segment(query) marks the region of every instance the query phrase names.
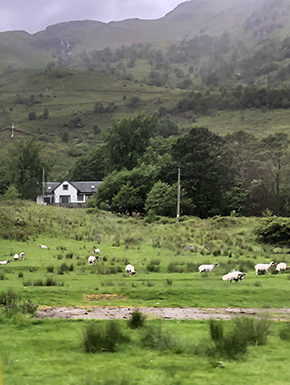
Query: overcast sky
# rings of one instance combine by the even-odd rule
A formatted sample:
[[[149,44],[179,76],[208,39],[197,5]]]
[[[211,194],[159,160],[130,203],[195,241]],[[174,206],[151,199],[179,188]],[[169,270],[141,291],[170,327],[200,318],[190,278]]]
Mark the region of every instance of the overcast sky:
[[[130,18],[151,19],[157,19],[163,16],[185,0],[0,0],[0,32],[15,30],[23,30],[32,34],[41,30],[44,30],[47,26],[65,21],[80,20],[93,20],[105,22],[122,20]]]

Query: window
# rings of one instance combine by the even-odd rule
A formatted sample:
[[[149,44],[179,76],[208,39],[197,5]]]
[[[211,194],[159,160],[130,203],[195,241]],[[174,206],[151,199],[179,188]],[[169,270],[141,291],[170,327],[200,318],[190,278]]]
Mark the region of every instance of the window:
[[[44,197],[44,202],[46,203],[50,203],[50,197]]]
[[[63,186],[63,190],[68,190],[68,184],[64,184]]]
[[[77,197],[78,202],[79,201],[83,201],[84,199],[84,198],[83,194],[78,194]]]

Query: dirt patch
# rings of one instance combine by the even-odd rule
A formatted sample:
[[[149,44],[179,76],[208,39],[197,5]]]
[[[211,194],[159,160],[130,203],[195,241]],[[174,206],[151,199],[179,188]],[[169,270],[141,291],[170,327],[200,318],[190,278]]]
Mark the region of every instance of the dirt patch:
[[[273,320],[280,321],[290,321],[290,309],[269,309],[247,308],[208,308],[204,309],[192,308],[137,307],[89,307],[85,308],[67,307],[48,307],[37,312],[37,318],[62,318],[71,319],[102,319],[106,320],[115,319],[129,319],[131,316],[134,310],[138,310],[148,318],[160,318],[166,320],[172,319],[183,320],[205,320],[209,319],[224,320],[228,320],[233,318],[242,316],[259,318],[266,317]]]

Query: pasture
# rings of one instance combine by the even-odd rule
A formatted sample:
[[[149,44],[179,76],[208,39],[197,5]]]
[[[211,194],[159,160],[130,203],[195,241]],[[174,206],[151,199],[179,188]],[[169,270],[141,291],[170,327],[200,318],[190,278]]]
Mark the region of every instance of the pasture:
[[[275,274],[274,268],[266,275],[256,275],[254,267],[256,263],[283,262],[290,266],[288,248],[260,245],[252,232],[259,221],[255,218],[214,218],[206,220],[195,218],[183,218],[178,227],[174,220],[159,218],[153,224],[140,217],[129,218],[116,216],[97,210],[68,209],[52,207],[41,207],[29,202],[1,202],[0,207],[1,261],[10,259],[11,263],[0,267],[0,293],[12,290],[19,293],[22,301],[32,301],[40,308],[51,306],[72,306],[89,308],[93,306],[121,306],[134,308],[140,306],[173,307],[255,307],[267,309],[290,307],[289,292],[289,273]],[[109,321],[37,319],[24,314],[16,314],[7,319],[0,306],[2,376],[4,385],[27,384],[109,384],[181,384],[204,383],[221,384],[234,378],[237,384],[252,383],[265,383],[286,384],[289,376],[288,367],[284,362],[289,352],[289,342],[280,339],[279,332],[288,322],[272,322],[267,346],[250,346],[246,356],[240,360],[222,359],[225,367],[216,369],[220,358],[211,358],[196,353],[196,345],[209,334],[209,321],[170,321],[146,320],[148,324],[159,325],[177,341],[163,350],[141,346],[140,330],[129,330],[125,320],[116,321],[129,339],[126,344],[121,344],[115,353],[84,353],[81,346],[82,329],[93,321],[101,325]],[[234,269],[246,272],[246,277],[241,284],[222,281],[221,276]],[[212,263],[220,264],[211,274],[203,273],[199,276],[198,265]],[[88,259],[94,248],[101,248],[100,258],[95,265],[88,266]],[[128,263],[134,264],[136,276],[126,276],[123,271]],[[25,260],[14,261],[12,256],[25,252]],[[39,244],[47,245],[49,249],[40,249]],[[184,245],[196,246],[188,251]],[[234,321],[227,321],[226,325],[230,328]]]

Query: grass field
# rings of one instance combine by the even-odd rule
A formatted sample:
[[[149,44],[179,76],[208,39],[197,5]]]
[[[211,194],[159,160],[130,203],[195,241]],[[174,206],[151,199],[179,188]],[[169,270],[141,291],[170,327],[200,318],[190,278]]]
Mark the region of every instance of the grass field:
[[[214,218],[206,220],[195,218],[183,218],[178,227],[175,221],[162,218],[156,223],[148,223],[141,218],[126,218],[95,210],[68,209],[52,207],[43,207],[28,202],[0,203],[1,260],[12,259],[11,263],[0,268],[0,293],[12,290],[21,294],[21,301],[31,300],[41,308],[48,306],[120,306],[135,307],[139,306],[208,307],[256,307],[268,309],[280,307],[290,307],[289,284],[289,274],[278,275],[271,271],[268,276],[255,276],[254,265],[259,262],[284,261],[290,265],[288,248],[260,245],[252,232],[258,222],[258,218]],[[289,375],[287,360],[290,346],[288,340],[280,340],[279,333],[288,322],[271,322],[270,333],[267,344],[262,346],[250,346],[242,357],[234,360],[225,357],[201,355],[196,346],[202,346],[209,337],[209,321],[161,321],[154,319],[146,322],[148,327],[162,327],[164,347],[157,346],[145,347],[141,344],[143,329],[129,330],[125,320],[116,321],[128,339],[126,343],[119,345],[115,353],[84,353],[82,343],[82,331],[91,323],[96,323],[101,327],[110,321],[66,320],[49,319],[39,320],[18,313],[7,319],[1,309],[0,316],[1,331],[0,344],[3,385],[29,384],[98,384],[222,384],[227,381],[239,384],[287,384]],[[234,268],[245,271],[247,275],[242,284],[232,284],[222,281],[221,276]],[[198,264],[218,262],[220,266],[211,274],[198,275]],[[101,248],[100,259],[95,266],[88,266],[87,259],[95,247]],[[129,277],[124,275],[124,268],[128,262],[134,264],[137,275]],[[26,255],[24,261],[13,262],[13,255],[23,251]],[[183,245],[196,245],[196,251],[192,252],[183,249]],[[229,330],[233,327],[233,321],[228,321],[224,323]],[[40,243],[49,246],[48,251],[39,247]],[[21,219],[21,225],[16,225],[16,219]]]

